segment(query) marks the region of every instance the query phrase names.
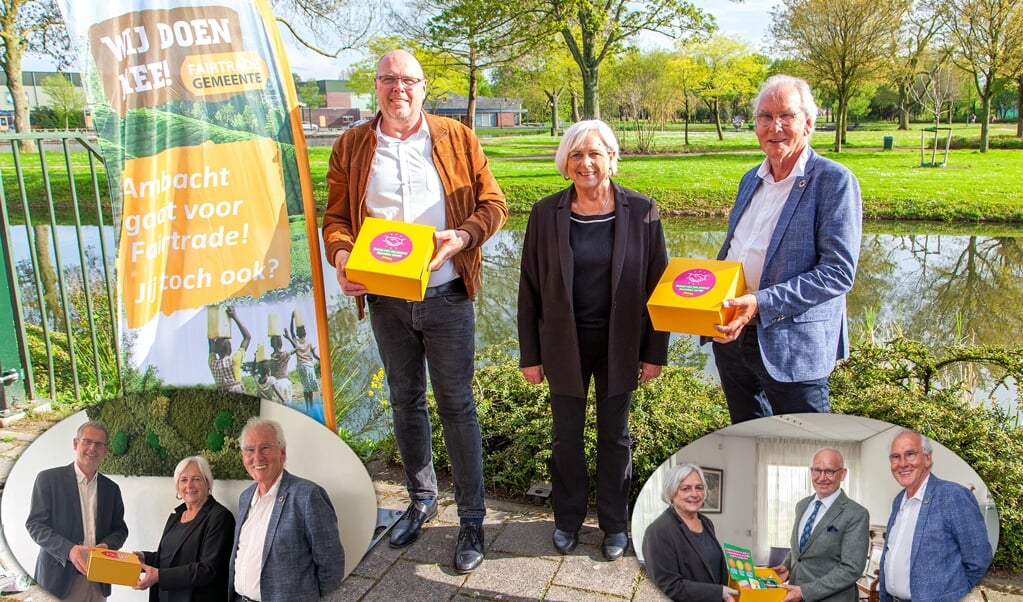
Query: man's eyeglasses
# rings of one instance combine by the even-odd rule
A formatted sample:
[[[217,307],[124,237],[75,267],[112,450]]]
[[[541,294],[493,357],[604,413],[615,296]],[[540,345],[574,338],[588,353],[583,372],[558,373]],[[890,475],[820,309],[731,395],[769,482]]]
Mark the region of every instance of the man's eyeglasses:
[[[907,462],[914,462],[920,454],[920,452],[915,450],[905,451],[903,454],[894,453],[890,454],[889,458],[892,463],[897,463],[904,459]]]
[[[243,455],[248,456],[252,456],[258,451],[262,455],[266,455],[272,450],[278,447],[278,445],[272,444],[265,444],[258,447],[246,446],[241,448]]]
[[[405,88],[410,88],[426,80],[421,78],[407,77],[400,77],[392,75],[377,75],[376,80],[385,86],[392,87],[396,86],[400,82]]]
[[[810,467],[811,476],[816,477],[825,476],[829,478],[832,478],[838,473],[845,469],[824,469]]]
[[[80,444],[86,447],[94,447],[100,450],[105,449],[108,445],[108,443],[103,441],[97,441],[85,438],[81,438],[77,440]]]
[[[789,126],[793,124],[796,118],[799,113],[783,113],[775,115],[770,113],[758,113],[755,117],[755,121],[758,126],[769,126],[778,121],[784,126]]]

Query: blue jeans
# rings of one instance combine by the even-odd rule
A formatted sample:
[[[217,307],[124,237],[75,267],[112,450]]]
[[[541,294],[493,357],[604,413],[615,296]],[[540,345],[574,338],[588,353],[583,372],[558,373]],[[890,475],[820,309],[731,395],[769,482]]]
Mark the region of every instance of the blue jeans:
[[[413,500],[434,499],[437,495],[437,480],[432,460],[432,431],[426,400],[426,372],[428,368],[451,468],[459,517],[466,519],[481,519],[485,516],[481,435],[472,389],[475,338],[473,305],[463,291],[426,298],[421,302],[411,302],[395,298],[372,295],[367,296],[370,318],[389,386],[396,442],[402,460],[408,492]]]
[[[798,382],[783,382],[773,379],[768,373],[764,365],[759,346],[756,322],[750,322],[735,341],[725,344],[713,343],[713,353],[733,424],[761,417],[794,413],[830,412],[829,388],[828,378]]]

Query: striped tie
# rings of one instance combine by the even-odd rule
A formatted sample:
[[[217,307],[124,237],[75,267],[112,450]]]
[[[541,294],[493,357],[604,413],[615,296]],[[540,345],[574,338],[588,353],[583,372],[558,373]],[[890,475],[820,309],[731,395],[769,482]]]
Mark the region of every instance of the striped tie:
[[[808,518],[806,523],[802,531],[799,541],[799,551],[803,550],[812,532],[816,516],[822,504],[822,500],[817,500],[813,510]]]

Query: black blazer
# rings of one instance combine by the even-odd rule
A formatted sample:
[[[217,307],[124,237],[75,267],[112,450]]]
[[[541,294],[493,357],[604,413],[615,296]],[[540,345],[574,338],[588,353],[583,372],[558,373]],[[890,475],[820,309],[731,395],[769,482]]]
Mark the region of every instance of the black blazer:
[[[65,598],[78,571],[68,557],[73,545],[81,545],[84,540],[80,499],[74,463],[65,466],[48,469],[39,473],[34,484],[26,527],[31,537],[41,548],[37,558],[34,577],[41,587],[61,599]],[[120,549],[127,537],[128,529],[123,517],[124,509],[119,486],[107,477],[98,473],[97,480],[96,545],[105,544],[112,550]],[[101,584],[104,596],[109,596],[112,587],[108,584]]]
[[[235,518],[229,510],[210,496],[193,520],[185,524],[187,533],[173,554],[172,562],[168,565],[158,564],[165,545],[163,536],[157,552],[144,552],[146,564],[159,568],[159,582],[150,591],[150,602],[225,602],[228,598],[228,571],[235,524]],[[164,536],[180,520],[186,506],[182,503],[168,519],[163,532]]]
[[[518,306],[518,325],[521,367],[542,365],[553,394],[585,398],[578,339],[576,333],[572,291],[574,264],[569,239],[571,204],[573,187],[536,202],[531,210],[522,253]],[[669,333],[654,330],[645,306],[667,264],[665,242],[657,207],[652,200],[636,192],[612,183],[615,196],[615,225],[612,255],[612,305],[609,329],[609,360],[608,397],[632,392],[638,386],[639,362],[657,365],[666,365]]]
[[[656,585],[672,600],[692,602],[721,602],[723,593],[722,586],[727,584],[727,567],[723,556],[719,567],[711,567],[698,543],[692,537],[673,508],[669,506],[656,520],[647,527],[643,540],[643,549],[646,571]],[[717,543],[713,524],[704,514],[698,514],[705,531]]]

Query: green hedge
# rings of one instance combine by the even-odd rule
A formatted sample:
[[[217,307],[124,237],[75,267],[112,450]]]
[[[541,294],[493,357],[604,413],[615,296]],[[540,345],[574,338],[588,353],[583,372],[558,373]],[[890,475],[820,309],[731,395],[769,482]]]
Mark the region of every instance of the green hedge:
[[[853,356],[837,368],[831,379],[832,411],[872,418],[918,430],[956,453],[976,470],[991,491],[1000,515],[1000,539],[993,566],[1016,571],[1023,566],[1023,435],[1018,416],[1009,416],[1001,410],[975,404],[969,392],[973,389],[956,376],[955,367],[983,365],[997,376],[1023,381],[1023,347],[1012,349],[951,345],[934,353],[919,343],[899,338],[887,343],[866,341],[853,348]],[[474,384],[483,439],[485,481],[489,490],[523,496],[532,484],[549,481],[551,423],[547,386],[531,386],[522,378],[512,344],[504,344],[480,351]],[[703,436],[729,424],[729,417],[720,387],[701,374],[702,356],[686,338],[673,347],[670,362],[661,377],[641,386],[634,395],[630,422],[633,440],[633,502],[650,474],[672,453]],[[440,422],[431,402],[435,462],[440,469],[449,469]],[[595,458],[595,429],[592,403],[588,409],[585,447],[588,457]],[[382,446],[396,459],[392,440]],[[591,496],[595,481],[591,473]]]

